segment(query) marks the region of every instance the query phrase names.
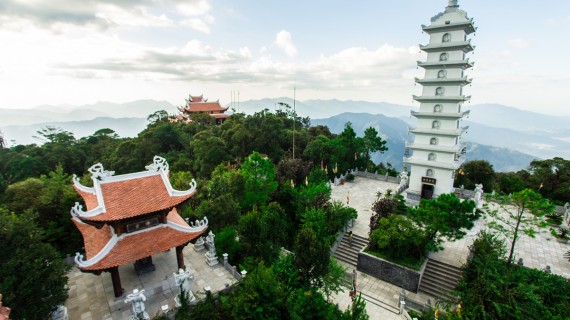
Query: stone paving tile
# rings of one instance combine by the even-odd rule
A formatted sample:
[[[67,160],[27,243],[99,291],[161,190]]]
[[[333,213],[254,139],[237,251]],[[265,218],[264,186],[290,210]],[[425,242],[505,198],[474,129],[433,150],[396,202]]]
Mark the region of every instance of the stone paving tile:
[[[399,185],[378,180],[356,177],[355,181],[332,187],[332,199],[347,203],[347,196],[349,196],[349,206],[355,208],[359,216],[350,229],[355,234],[367,238],[369,231],[369,220],[372,214],[371,207],[376,198],[377,192],[385,193],[387,189],[395,190]],[[570,263],[563,258],[563,254],[570,249],[570,245],[566,243],[560,243],[553,239],[548,230],[544,230],[534,239],[524,235],[517,241],[515,252],[516,258],[523,257],[524,265],[531,268],[545,269],[546,264],[550,265],[553,273],[570,278]],[[456,266],[461,266],[466,262],[469,251],[468,247],[476,238],[479,231],[486,228],[485,220],[481,219],[476,222],[475,226],[462,240],[444,243],[444,250],[436,253],[431,253],[429,257]],[[397,308],[401,288],[362,273],[357,272],[357,290]],[[372,319],[400,319],[399,316],[393,317],[382,312],[381,308],[368,303],[367,310]],[[430,297],[422,293],[415,293],[405,292],[409,298],[420,303],[425,303]],[[335,295],[334,301],[341,306],[349,304],[348,293]],[[351,270],[353,266],[340,262],[344,266]]]
[[[153,262],[157,268],[154,272],[137,276],[133,264],[126,265],[119,268],[121,282],[126,294],[121,297],[115,299],[110,274],[104,272],[99,276],[87,273],[83,273],[76,268],[72,269],[68,275],[69,297],[65,304],[67,308],[70,319],[116,320],[129,319],[131,315],[130,304],[124,304],[124,298],[135,288],[145,290],[147,312],[152,317],[159,313],[162,305],[168,304],[171,309],[175,306],[174,298],[178,292],[178,288],[175,284],[173,274],[177,269],[175,250],[170,250],[153,256]],[[193,273],[195,279],[191,283],[191,289],[198,299],[204,295],[203,287],[209,286],[216,292],[236,282],[232,275],[220,264],[213,267],[207,266],[203,252],[195,252],[191,243],[183,250],[186,267]]]

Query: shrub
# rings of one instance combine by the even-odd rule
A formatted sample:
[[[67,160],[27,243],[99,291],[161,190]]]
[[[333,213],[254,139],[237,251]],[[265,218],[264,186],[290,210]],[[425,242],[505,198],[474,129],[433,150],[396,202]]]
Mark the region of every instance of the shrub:
[[[372,249],[377,248],[387,255],[393,258],[401,258],[408,255],[420,259],[424,256],[426,239],[423,231],[419,228],[411,221],[405,217],[397,215],[390,215],[389,217],[380,219],[378,224],[378,228],[370,235]]]

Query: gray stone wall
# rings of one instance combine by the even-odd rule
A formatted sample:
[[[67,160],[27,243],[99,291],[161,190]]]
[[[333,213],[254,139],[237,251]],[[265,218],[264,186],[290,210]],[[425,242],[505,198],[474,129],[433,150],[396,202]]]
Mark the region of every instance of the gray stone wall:
[[[377,257],[373,256],[362,251],[360,251],[358,257],[357,270],[365,273],[415,293],[417,292],[423,271],[426,264],[425,262],[420,271],[417,271],[398,265],[392,263]]]

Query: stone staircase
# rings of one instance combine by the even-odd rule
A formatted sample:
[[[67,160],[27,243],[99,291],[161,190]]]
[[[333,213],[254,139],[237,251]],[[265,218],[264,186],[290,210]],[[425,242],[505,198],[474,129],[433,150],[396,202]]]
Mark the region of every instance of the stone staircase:
[[[436,298],[448,300],[453,297],[448,293],[454,290],[462,276],[461,275],[461,271],[459,267],[454,266],[429,258],[421,280],[418,291],[419,291]]]
[[[335,252],[334,257],[339,260],[349,264],[355,266],[357,265],[358,257],[358,252],[363,248],[368,245],[368,239],[357,235],[353,234],[352,246],[350,246],[348,236],[346,233],[343,237],[339,246]]]

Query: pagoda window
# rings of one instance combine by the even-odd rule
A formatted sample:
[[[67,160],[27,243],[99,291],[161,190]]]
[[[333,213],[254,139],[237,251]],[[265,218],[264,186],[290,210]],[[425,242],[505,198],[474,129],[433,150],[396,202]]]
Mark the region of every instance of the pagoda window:
[[[436,155],[433,153],[429,153],[428,156],[428,161],[435,161],[436,159]]]
[[[441,54],[440,55],[440,59],[438,60],[443,61],[447,61],[449,56],[448,53],[443,53]]]
[[[430,145],[437,145],[438,143],[438,139],[434,137],[433,136],[430,140]]]
[[[438,79],[445,79],[446,77],[446,70],[439,70],[437,76]]]
[[[434,173],[432,169],[427,169],[426,172],[426,176],[429,177],[433,177]]]
[[[443,43],[450,42],[451,36],[449,33],[445,33],[442,37],[442,41]]]
[[[442,87],[437,87],[435,93],[436,96],[443,96],[444,90],[444,88]]]
[[[440,104],[436,104],[434,107],[434,113],[441,113],[442,111],[442,106]]]
[[[432,128],[435,129],[439,129],[441,124],[440,121],[436,120],[432,122]]]

